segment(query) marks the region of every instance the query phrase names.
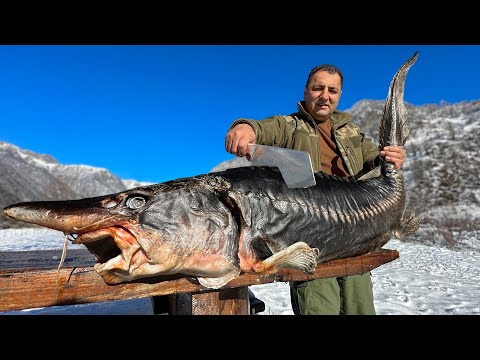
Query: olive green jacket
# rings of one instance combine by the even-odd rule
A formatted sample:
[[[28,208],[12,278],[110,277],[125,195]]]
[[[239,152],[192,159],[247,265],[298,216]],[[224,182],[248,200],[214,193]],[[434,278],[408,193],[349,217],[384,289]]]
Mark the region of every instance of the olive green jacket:
[[[261,120],[257,120],[242,118],[236,120],[231,124],[230,129],[240,123],[248,123],[255,131],[257,144],[269,145],[305,151],[310,154],[314,172],[320,171],[321,167],[320,150],[320,143],[318,139],[318,130],[314,120],[305,110],[303,106],[304,102],[300,100],[297,104],[298,112],[288,115],[277,115]],[[348,112],[336,111],[331,116],[335,140],[346,168],[350,175],[358,178],[379,165],[379,157],[378,145],[375,144],[363,134],[358,126],[351,122],[352,117]]]

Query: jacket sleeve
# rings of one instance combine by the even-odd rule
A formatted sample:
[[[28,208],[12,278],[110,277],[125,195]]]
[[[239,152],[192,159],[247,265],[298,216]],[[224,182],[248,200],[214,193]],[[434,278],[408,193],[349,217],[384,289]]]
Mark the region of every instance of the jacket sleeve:
[[[244,123],[249,124],[254,130],[256,137],[256,143],[266,145],[285,147],[289,141],[288,128],[285,118],[281,116],[273,116],[260,120],[242,118],[235,120],[230,126],[229,130],[239,124]]]

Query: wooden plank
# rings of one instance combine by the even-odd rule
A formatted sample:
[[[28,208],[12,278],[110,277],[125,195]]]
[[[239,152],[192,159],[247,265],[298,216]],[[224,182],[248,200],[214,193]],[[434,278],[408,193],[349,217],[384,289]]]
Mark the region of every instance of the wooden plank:
[[[58,268],[62,254],[62,249],[58,250],[48,250],[26,251],[10,251],[0,252],[0,269],[39,269]],[[63,267],[69,267],[92,266],[97,262],[95,257],[86,247],[81,249],[68,249],[64,262]]]
[[[250,314],[250,304],[248,294],[248,286],[240,287],[226,289],[221,289],[219,292],[219,315],[245,315]]]
[[[223,292],[224,289],[242,288],[252,285],[262,284],[279,281],[283,282],[308,280],[318,278],[352,275],[365,273],[381,265],[396,259],[399,255],[396,250],[381,249],[365,255],[332,261],[327,263],[319,264],[314,274],[308,275],[296,270],[286,270],[274,275],[243,274],[232,280],[218,291],[203,288],[194,278],[181,275],[165,277],[155,277],[140,279],[129,283],[113,285],[107,285],[91,266],[85,267],[65,267],[59,270],[58,275],[56,269],[8,269],[0,270],[0,311],[6,311],[42,307],[142,298],[151,296],[187,293],[192,294],[202,294],[206,292],[215,292],[209,297],[218,296],[218,309],[207,310],[215,313],[234,312],[226,308],[236,309],[241,312],[245,310],[241,293],[228,299],[228,292]],[[220,293],[227,296],[222,304]],[[199,295],[198,300],[201,305],[203,297]]]
[[[172,315],[246,315],[250,314],[248,294],[248,287],[244,287],[230,288],[194,293],[193,294],[185,293],[170,295],[170,300],[173,305],[173,309],[171,308],[169,313]]]

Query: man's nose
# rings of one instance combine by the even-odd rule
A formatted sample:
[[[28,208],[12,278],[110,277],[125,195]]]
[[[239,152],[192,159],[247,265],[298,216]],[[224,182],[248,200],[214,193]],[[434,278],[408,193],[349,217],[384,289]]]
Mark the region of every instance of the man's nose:
[[[329,94],[328,90],[322,90],[320,93],[319,97],[323,99],[327,99],[329,98]]]

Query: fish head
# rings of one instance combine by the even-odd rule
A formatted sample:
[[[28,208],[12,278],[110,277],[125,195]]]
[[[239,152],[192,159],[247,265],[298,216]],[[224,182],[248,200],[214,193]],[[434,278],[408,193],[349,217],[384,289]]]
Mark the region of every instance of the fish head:
[[[225,255],[225,248],[231,243],[237,228],[230,211],[208,190],[196,185],[179,181],[140,187],[113,194],[89,198],[61,201],[41,201],[16,203],[5,207],[3,211],[6,216],[16,220],[62,231],[72,243],[85,245],[90,252],[95,255],[97,262],[94,267],[108,285],[129,281],[143,277],[181,273],[211,277],[220,277],[225,268],[229,268],[236,261]]]
[[[4,208],[3,212],[6,216],[16,220],[49,228],[63,232],[69,238],[72,243],[85,245],[90,252],[96,256],[98,263],[104,263],[126,251],[130,247],[138,245],[137,236],[142,234],[141,225],[139,220],[152,202],[154,202],[155,196],[158,192],[152,187],[147,186],[113,194],[96,197],[72,200],[22,202],[10,205]]]

